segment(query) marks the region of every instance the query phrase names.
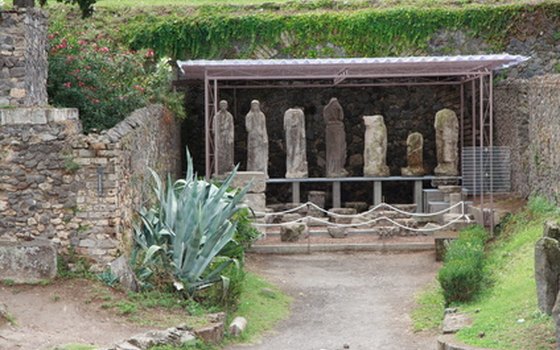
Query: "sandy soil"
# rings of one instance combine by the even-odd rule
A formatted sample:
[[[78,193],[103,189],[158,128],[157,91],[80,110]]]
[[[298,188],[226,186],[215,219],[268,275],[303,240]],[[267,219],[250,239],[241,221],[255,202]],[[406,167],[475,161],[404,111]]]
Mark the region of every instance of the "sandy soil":
[[[326,253],[309,255],[275,256],[253,256],[250,262],[251,268],[265,276],[292,295],[295,299],[291,316],[280,324],[274,333],[265,337],[259,345],[229,347],[229,350],[285,350],[289,349],[308,350],[336,350],[343,349],[345,344],[352,350],[427,350],[436,348],[435,337],[431,335],[412,334],[409,314],[414,304],[414,294],[434,278],[438,265],[435,261],[433,251],[420,253],[394,254],[361,253],[345,254]]]
[[[7,305],[9,313],[15,318],[16,325],[5,325],[0,328],[0,350],[36,350],[51,349],[57,345],[73,343],[95,344],[99,346],[106,346],[125,339],[146,329],[126,321],[124,317],[119,317],[101,308],[102,300],[95,300],[95,284],[85,280],[60,281],[48,286],[30,286],[0,287],[0,302]]]

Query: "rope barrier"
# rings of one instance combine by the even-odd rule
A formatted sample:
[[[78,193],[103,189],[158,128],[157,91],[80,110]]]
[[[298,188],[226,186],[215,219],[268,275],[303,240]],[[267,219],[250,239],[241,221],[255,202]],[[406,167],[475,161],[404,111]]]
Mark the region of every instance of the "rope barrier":
[[[264,212],[259,212],[255,211],[255,215],[260,216],[268,217],[273,216],[277,216],[295,212],[307,207],[311,207],[316,209],[330,216],[344,218],[350,218],[361,217],[369,215],[373,213],[377,210],[381,208],[387,208],[395,212],[413,217],[429,217],[444,214],[459,206],[464,202],[459,202],[449,207],[439,211],[431,213],[414,213],[405,211],[386,203],[381,203],[368,210],[368,211],[356,214],[340,214],[331,212],[320,207],[314,203],[310,202],[307,202],[294,208],[279,212],[274,212],[270,213]]]
[[[370,226],[380,221],[385,220],[397,227],[414,232],[432,232],[446,228],[461,220],[466,219],[467,223],[471,222],[470,218],[465,213],[465,204],[463,201],[457,203],[446,210],[435,213],[430,213],[429,216],[438,215],[451,209],[461,206],[461,214],[452,220],[440,226],[431,228],[416,228],[404,225],[386,216],[379,217],[368,221],[359,223],[341,224],[332,222],[319,218],[311,216],[306,216],[292,221],[280,223],[252,223],[256,227],[275,227],[291,225],[301,223],[306,223],[310,221],[314,221],[327,226],[345,228],[366,226]],[[344,215],[343,218],[361,218],[362,215],[355,214],[357,215]],[[412,215],[417,213],[410,213],[402,210],[402,214]]]

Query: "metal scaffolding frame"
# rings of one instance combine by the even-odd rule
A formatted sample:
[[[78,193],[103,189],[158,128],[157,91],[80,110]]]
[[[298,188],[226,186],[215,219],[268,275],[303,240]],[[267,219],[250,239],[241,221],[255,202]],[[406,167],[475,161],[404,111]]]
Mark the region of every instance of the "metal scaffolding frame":
[[[216,140],[213,117],[218,112],[219,92],[222,89],[268,89],[334,88],[416,86],[458,86],[460,98],[460,146],[462,150],[465,145],[465,126],[467,98],[470,92],[471,102],[470,114],[471,120],[471,145],[475,148],[478,142],[481,163],[484,159],[483,152],[493,152],[493,73],[498,70],[514,66],[527,60],[528,57],[504,54],[500,55],[416,57],[393,58],[325,59],[285,60],[197,60],[177,62],[183,74],[182,80],[202,80],[204,84],[205,154],[205,174],[208,179],[213,173],[217,173]],[[478,199],[483,213],[486,200],[493,210],[493,157],[489,157],[489,173],[484,175],[483,166],[480,170],[480,193]],[[484,181],[489,181],[488,200],[484,194]],[[473,192],[478,194],[475,180]]]

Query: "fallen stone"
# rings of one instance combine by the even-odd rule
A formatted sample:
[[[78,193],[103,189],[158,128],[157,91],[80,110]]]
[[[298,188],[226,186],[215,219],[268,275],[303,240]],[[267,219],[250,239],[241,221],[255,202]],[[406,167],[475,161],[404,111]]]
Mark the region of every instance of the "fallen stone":
[[[218,322],[207,326],[194,330],[194,334],[200,339],[207,343],[216,344],[222,341],[224,336],[224,322]]]
[[[455,333],[464,328],[470,325],[472,321],[466,314],[460,313],[447,313],[444,317],[442,330],[444,334],[448,334]]]
[[[536,281],[538,305],[540,310],[544,313],[551,315],[559,291],[560,275],[560,246],[558,241],[549,237],[543,237],[537,241],[535,248],[535,277]]]
[[[329,210],[329,213],[341,215],[356,215],[356,209],[352,208],[333,208]],[[338,224],[351,224],[353,218],[351,217],[340,216],[334,215],[330,215],[330,220]]]
[[[548,221],[544,223],[544,228],[543,237],[547,237],[560,241],[560,222],[554,221]]]
[[[248,193],[262,193],[266,191],[266,181],[267,177],[264,172],[248,171],[238,171],[231,183],[230,186],[234,188],[242,188],[250,184],[248,191]],[[227,173],[228,176],[231,173]]]
[[[293,224],[289,224],[281,226],[280,233],[280,237],[282,242],[296,242],[307,234],[307,225],[303,223],[297,223]]]
[[[347,235],[347,229],[344,227],[327,227],[327,230],[329,234],[332,238],[345,238]]]
[[[50,243],[45,241],[36,240],[28,242],[0,242],[0,276],[4,279],[10,279],[17,283],[36,283],[42,280],[51,279],[55,277],[57,272],[57,255],[56,250]]]
[[[358,201],[355,201],[351,202],[347,202],[343,205],[347,208],[350,208],[355,209],[358,213],[366,211],[368,208],[368,204],[365,202]]]
[[[232,322],[229,327],[229,333],[235,337],[237,337],[241,335],[244,331],[245,330],[247,325],[247,320],[243,317],[239,317],[238,315]]]
[[[301,219],[302,217],[300,214],[296,213],[287,213],[289,214],[284,214],[282,217],[281,222],[285,223],[288,222],[292,222]]]
[[[139,292],[139,284],[135,274],[130,265],[126,256],[122,255],[111,263],[110,264],[110,268],[111,272],[114,276],[118,277],[120,285],[128,291]]]
[[[276,299],[276,292],[269,288],[262,288],[260,292],[263,295],[268,298],[274,299],[275,297]]]

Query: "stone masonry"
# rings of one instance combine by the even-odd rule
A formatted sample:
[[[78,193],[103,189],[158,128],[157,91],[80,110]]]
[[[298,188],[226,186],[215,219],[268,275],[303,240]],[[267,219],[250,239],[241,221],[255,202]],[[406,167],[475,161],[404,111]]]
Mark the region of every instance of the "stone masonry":
[[[32,108],[0,109],[0,240],[27,241],[39,238],[46,238],[62,249],[72,246],[80,253],[90,257],[100,269],[116,255],[129,249],[131,244],[132,221],[136,212],[150,197],[148,167],[152,168],[162,175],[169,173],[176,177],[180,171],[181,149],[177,122],[168,111],[161,106],[155,105],[138,110],[115,127],[101,134],[82,135],[77,111],[73,109]]]
[[[26,9],[22,8],[15,11],[0,11],[0,107],[5,106],[34,106],[47,104],[47,97],[46,84],[48,67],[47,58],[47,17],[43,11],[31,8]]]
[[[544,195],[550,200],[559,202],[560,198],[560,145],[560,100],[557,95],[560,87],[560,74],[537,77],[527,80],[519,80],[509,81],[497,87],[494,101],[495,111],[496,137],[498,145],[511,147],[512,190],[526,197],[532,194],[537,193]]]

